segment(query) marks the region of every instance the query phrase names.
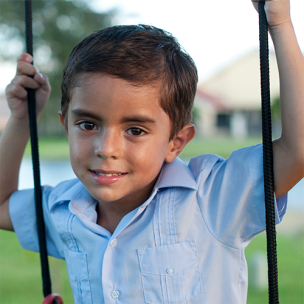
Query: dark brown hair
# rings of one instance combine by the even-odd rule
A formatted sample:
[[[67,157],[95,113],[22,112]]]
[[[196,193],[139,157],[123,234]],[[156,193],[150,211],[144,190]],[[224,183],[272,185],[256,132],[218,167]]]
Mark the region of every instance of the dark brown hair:
[[[65,118],[74,88],[78,86],[79,76],[85,73],[105,73],[128,81],[134,85],[148,85],[146,84],[158,85],[160,89],[160,105],[164,111],[168,114],[172,125],[170,139],[172,139],[185,125],[191,121],[193,102],[197,86],[197,72],[196,67],[192,59],[181,47],[177,41],[170,33],[152,26],[144,25],[129,25],[125,26],[115,26],[101,30],[90,35],[80,42],[72,51],[67,60],[63,75],[61,86],[62,94],[61,106],[63,115]]]

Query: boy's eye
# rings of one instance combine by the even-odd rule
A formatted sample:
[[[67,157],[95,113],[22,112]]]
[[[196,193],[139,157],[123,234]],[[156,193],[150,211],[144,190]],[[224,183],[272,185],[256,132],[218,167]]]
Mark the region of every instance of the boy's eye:
[[[97,128],[95,124],[93,123],[87,122],[83,122],[79,124],[79,127],[83,130],[89,131],[96,130]]]
[[[127,130],[127,133],[134,136],[140,136],[144,134],[145,133],[142,129],[138,128],[131,128]]]

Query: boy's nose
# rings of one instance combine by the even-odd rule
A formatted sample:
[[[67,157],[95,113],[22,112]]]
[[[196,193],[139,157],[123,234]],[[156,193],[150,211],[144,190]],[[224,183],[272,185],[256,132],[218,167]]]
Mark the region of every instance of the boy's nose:
[[[120,137],[118,133],[113,130],[107,129],[109,130],[104,130],[96,140],[95,149],[95,153],[98,157],[106,159],[111,158],[119,158],[121,153],[121,146]]]

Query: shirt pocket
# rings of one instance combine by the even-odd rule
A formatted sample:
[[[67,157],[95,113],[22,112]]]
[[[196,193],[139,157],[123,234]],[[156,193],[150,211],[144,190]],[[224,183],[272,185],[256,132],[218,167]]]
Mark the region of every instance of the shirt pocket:
[[[138,249],[137,251],[139,260],[142,281],[145,303],[154,304],[179,304],[184,303],[199,295],[202,291],[202,287],[199,269],[199,265],[197,255],[196,245],[194,241],[187,241],[185,242],[162,246]]]
[[[65,257],[67,268],[69,279],[73,294],[74,298],[74,302],[78,304],[91,304],[92,302],[91,288],[90,283],[88,271],[87,255],[84,253],[76,252],[65,249]]]

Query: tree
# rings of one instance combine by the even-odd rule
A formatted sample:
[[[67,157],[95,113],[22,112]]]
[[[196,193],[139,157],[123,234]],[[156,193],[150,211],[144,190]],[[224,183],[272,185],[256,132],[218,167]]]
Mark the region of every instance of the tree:
[[[61,95],[60,86],[62,76],[62,72],[67,58],[73,47],[85,37],[94,31],[110,26],[114,11],[100,14],[95,12],[90,8],[85,0],[73,1],[39,0],[33,2],[33,25],[34,47],[34,58],[35,64],[41,72],[48,75],[52,88],[52,92],[49,103],[43,113],[39,122],[39,129],[41,134],[48,135],[62,134],[63,130],[58,122],[58,115],[57,113],[60,108]],[[5,1],[0,0],[0,58],[7,60],[14,59],[25,50],[24,35],[25,28],[24,21],[24,1],[16,0]]]

